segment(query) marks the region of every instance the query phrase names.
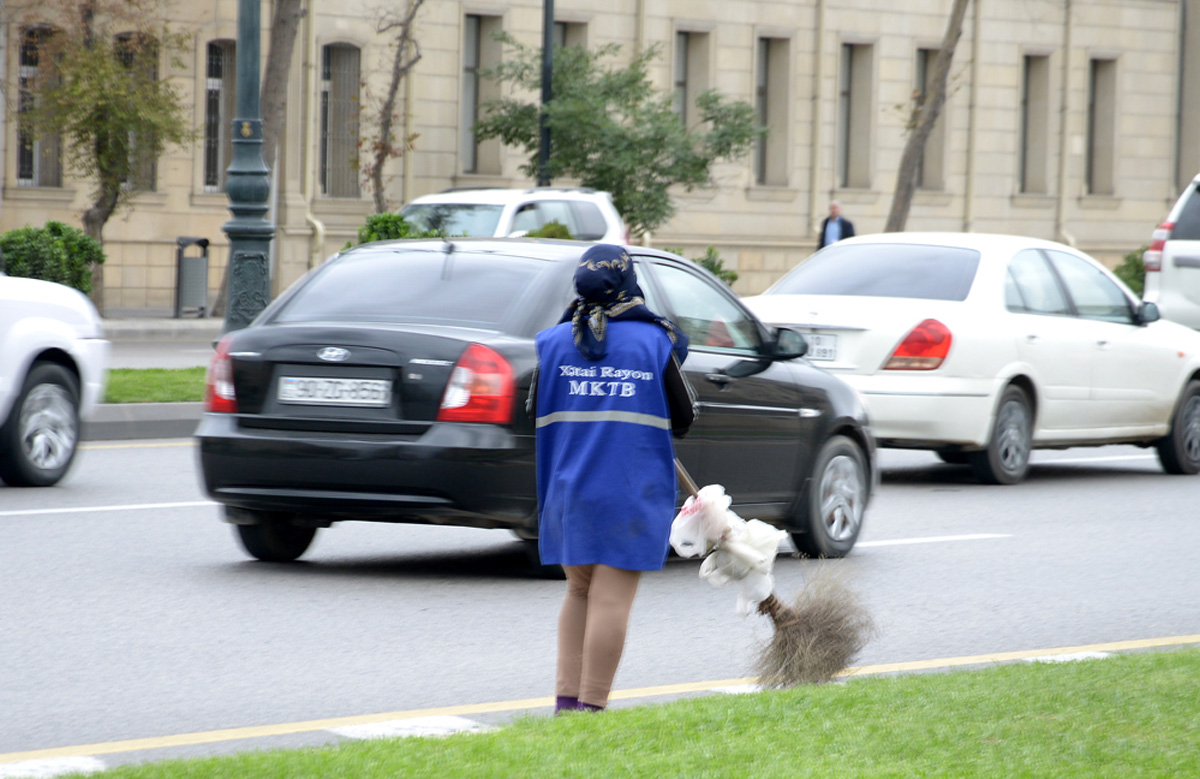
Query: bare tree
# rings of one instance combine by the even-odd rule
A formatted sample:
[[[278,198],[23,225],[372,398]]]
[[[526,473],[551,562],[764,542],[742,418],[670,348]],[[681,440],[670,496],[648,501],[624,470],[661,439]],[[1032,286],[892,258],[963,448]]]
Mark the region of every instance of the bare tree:
[[[289,77],[295,41],[300,23],[307,12],[302,0],[276,0],[272,21],[270,41],[261,91],[261,105],[263,125],[263,154],[268,167],[274,169],[276,150],[284,115]]]
[[[948,77],[955,50],[961,35],[966,9],[971,0],[954,0],[944,37],[936,58],[929,85],[915,107],[912,127],[901,157],[893,199],[884,232],[904,231],[917,181],[918,168],[921,163],[926,143],[945,103]]]
[[[360,138],[360,146],[368,152],[366,160],[361,163],[360,171],[371,186],[376,214],[388,211],[384,188],[383,168],[389,159],[399,157],[411,150],[416,136],[405,131],[399,140],[395,139],[394,130],[398,118],[396,104],[400,83],[422,57],[419,44],[413,34],[413,22],[425,0],[409,0],[403,13],[381,10],[376,30],[380,35],[392,35],[393,55],[388,84],[376,115],[377,133],[373,138]]]

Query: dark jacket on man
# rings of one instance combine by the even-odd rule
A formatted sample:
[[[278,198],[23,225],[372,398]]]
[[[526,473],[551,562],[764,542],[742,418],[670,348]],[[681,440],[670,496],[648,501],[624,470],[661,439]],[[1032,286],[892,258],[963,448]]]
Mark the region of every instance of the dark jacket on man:
[[[839,240],[853,237],[855,233],[853,224],[849,220],[839,216],[841,234]],[[821,249],[825,247],[826,243],[825,238],[828,224],[833,217],[826,217],[823,221],[819,232],[817,250]]]

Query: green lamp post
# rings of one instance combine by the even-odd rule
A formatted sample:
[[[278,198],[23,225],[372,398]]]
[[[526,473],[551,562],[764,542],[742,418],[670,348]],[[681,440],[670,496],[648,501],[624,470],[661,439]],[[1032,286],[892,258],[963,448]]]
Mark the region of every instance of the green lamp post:
[[[223,332],[244,328],[270,301],[269,247],[275,231],[266,218],[269,189],[269,172],[262,154],[263,137],[260,100],[261,0],[239,0],[236,60],[236,111],[232,126],[232,162],[227,171],[226,190],[233,218],[222,226],[230,242],[226,315]]]

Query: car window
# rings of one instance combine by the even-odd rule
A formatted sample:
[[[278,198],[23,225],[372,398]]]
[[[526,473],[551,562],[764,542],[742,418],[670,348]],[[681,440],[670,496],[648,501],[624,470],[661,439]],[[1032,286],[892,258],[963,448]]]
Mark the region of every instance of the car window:
[[[493,237],[504,207],[497,205],[469,204],[426,204],[411,204],[402,209],[400,213],[405,219],[416,227],[423,230],[438,230],[451,237],[467,236],[472,237]]]
[[[1120,288],[1097,267],[1076,256],[1059,251],[1047,250],[1046,254],[1063,281],[1079,315],[1086,318],[1129,324],[1134,322],[1133,314],[1128,300]]]
[[[1182,208],[1177,216],[1171,235],[1171,240],[1200,240],[1200,187],[1192,185],[1190,189],[1190,194],[1184,203]]]
[[[573,237],[578,238],[578,230],[574,220],[574,216],[567,202],[559,200],[546,200],[538,203],[538,228],[555,221],[567,228]]]
[[[1070,306],[1056,277],[1039,251],[1028,249],[1019,252],[1010,260],[1006,282],[1006,305],[1008,310],[1020,313],[1063,315],[1071,314]]]
[[[419,251],[352,251],[327,264],[288,300],[271,321],[283,323],[355,321],[425,323],[497,328],[546,264],[540,261],[511,258],[499,263],[495,256],[423,250]]]
[[[864,296],[964,301],[971,288],[979,262],[979,253],[972,249],[926,245],[894,244],[834,244],[811,257],[782,277],[765,294],[798,294]]]
[[[754,321],[730,299],[703,277],[676,266],[654,263],[651,268],[677,324],[689,338],[691,348],[711,348],[744,352],[757,352],[761,345],[759,331]],[[648,304],[652,310],[657,310],[648,298]]]
[[[509,232],[531,232],[538,229],[542,226],[539,220],[539,216],[536,203],[526,203],[519,206],[514,216],[512,224]]]
[[[607,234],[607,224],[599,208],[593,203],[582,201],[571,201],[571,207],[574,213],[577,230],[573,230],[573,235],[580,240],[596,241],[601,239]]]

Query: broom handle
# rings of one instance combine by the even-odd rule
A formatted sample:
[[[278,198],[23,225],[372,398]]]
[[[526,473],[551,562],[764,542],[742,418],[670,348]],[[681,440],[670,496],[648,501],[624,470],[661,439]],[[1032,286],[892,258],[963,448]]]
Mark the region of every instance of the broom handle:
[[[691,496],[695,496],[699,493],[697,486],[688,472],[677,456],[674,460],[675,467],[680,483]]]

